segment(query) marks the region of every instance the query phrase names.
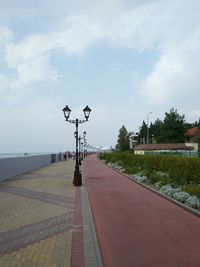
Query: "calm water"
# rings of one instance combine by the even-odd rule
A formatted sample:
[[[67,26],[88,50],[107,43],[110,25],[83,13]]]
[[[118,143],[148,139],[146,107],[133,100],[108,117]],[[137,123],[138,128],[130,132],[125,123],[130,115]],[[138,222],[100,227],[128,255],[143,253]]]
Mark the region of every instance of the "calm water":
[[[24,157],[34,155],[39,155],[48,154],[52,154],[50,153],[30,153],[24,152],[26,153],[0,153],[0,158],[7,158],[20,157]]]

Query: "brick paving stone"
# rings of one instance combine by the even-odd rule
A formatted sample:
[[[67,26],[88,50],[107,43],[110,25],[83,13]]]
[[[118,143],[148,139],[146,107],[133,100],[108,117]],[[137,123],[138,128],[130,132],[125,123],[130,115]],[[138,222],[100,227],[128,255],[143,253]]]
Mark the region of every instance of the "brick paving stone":
[[[56,163],[19,176],[12,179],[7,180],[0,184],[0,210],[2,218],[0,226],[0,267],[24,267],[49,267],[53,266],[58,267],[65,267],[70,266],[71,250],[72,231],[73,227],[75,192],[75,188],[72,184],[74,167],[74,161],[70,161]]]
[[[19,228],[9,231],[1,233],[0,234],[0,251],[1,255],[7,254],[20,249],[29,245],[40,241],[54,235],[62,232],[67,231],[73,227],[73,216],[72,212],[67,214],[66,214],[48,219],[40,222],[41,223],[36,223]]]
[[[30,199],[34,199],[52,204],[60,206],[66,207],[66,205],[71,205],[73,209],[74,204],[74,200],[71,198],[49,193],[43,192],[39,192],[22,188],[14,187],[16,186],[11,186],[6,184],[2,184],[0,187],[0,192],[5,192],[11,194],[20,196],[25,197]]]
[[[74,160],[71,159],[65,162],[59,162],[18,176],[0,183],[0,212],[1,216],[0,231],[0,267],[68,267],[72,266],[87,267],[101,266],[95,263],[98,257],[95,256],[96,250],[94,241],[95,231],[91,228],[92,216],[87,210],[89,207],[86,190],[84,185],[80,188],[86,191],[84,194],[77,188],[73,186]],[[84,225],[87,229],[87,234],[83,230],[82,211],[84,205],[83,219],[84,217]],[[91,256],[90,265],[86,266],[84,262],[89,263],[88,257]],[[87,203],[87,205],[81,203]]]

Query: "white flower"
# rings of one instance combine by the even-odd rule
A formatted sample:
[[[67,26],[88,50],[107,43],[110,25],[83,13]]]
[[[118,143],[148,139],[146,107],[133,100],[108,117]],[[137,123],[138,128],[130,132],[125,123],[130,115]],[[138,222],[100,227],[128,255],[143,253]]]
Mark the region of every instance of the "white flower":
[[[175,189],[170,186],[172,185],[164,185],[160,188],[160,192],[168,196],[172,197],[174,193],[178,191],[178,189]]]
[[[144,183],[148,181],[148,178],[146,176],[142,176],[139,174],[134,174],[132,177],[138,181],[142,183]]]
[[[182,191],[178,192],[177,192],[173,194],[173,198],[177,200],[178,201],[182,202],[183,203],[190,197],[189,193],[185,192],[180,192]]]
[[[193,208],[200,208],[200,202],[197,196],[191,196],[186,200],[185,204],[190,207]]]

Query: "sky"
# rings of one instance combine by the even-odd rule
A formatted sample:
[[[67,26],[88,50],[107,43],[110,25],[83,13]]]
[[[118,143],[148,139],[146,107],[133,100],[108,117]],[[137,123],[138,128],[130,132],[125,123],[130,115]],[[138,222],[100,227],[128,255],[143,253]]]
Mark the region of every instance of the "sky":
[[[173,106],[180,115],[185,115],[186,122],[194,122],[200,118],[200,50],[200,0],[59,0],[55,1],[45,0],[0,0],[0,135],[0,152],[56,152],[70,150],[74,150],[75,144],[74,132],[76,126],[65,121],[62,110],[67,104],[72,111],[69,119],[84,119],[83,109],[87,104],[92,110],[88,122],[79,125],[79,135],[86,131],[87,143],[96,147],[116,145],[119,129],[124,125],[128,131],[138,132],[143,120],[154,122],[157,118],[163,119],[165,115]]]

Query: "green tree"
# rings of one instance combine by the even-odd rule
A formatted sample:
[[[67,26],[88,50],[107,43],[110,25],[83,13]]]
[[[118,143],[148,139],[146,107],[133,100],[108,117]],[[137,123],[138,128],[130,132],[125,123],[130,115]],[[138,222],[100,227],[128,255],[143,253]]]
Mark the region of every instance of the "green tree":
[[[118,141],[116,147],[117,150],[122,151],[120,152],[126,151],[130,149],[129,142],[129,135],[124,125],[120,128],[118,138]]]
[[[158,143],[160,143],[160,137],[163,130],[163,121],[159,119],[158,118],[150,128],[151,135],[152,133],[153,135],[153,140]]]
[[[140,128],[139,133],[139,137],[138,135],[139,139],[139,143],[146,143],[147,135],[147,123],[143,120],[142,126]]]
[[[185,116],[183,115],[179,115],[176,109],[172,108],[168,114],[166,111],[164,121],[163,120],[163,124],[164,125],[160,124],[160,133],[158,133],[157,140],[160,143],[180,143],[185,141],[185,137],[184,134],[186,129],[185,124],[186,126],[185,120]]]
[[[200,117],[199,120],[194,122],[192,125],[192,127],[200,127]]]

